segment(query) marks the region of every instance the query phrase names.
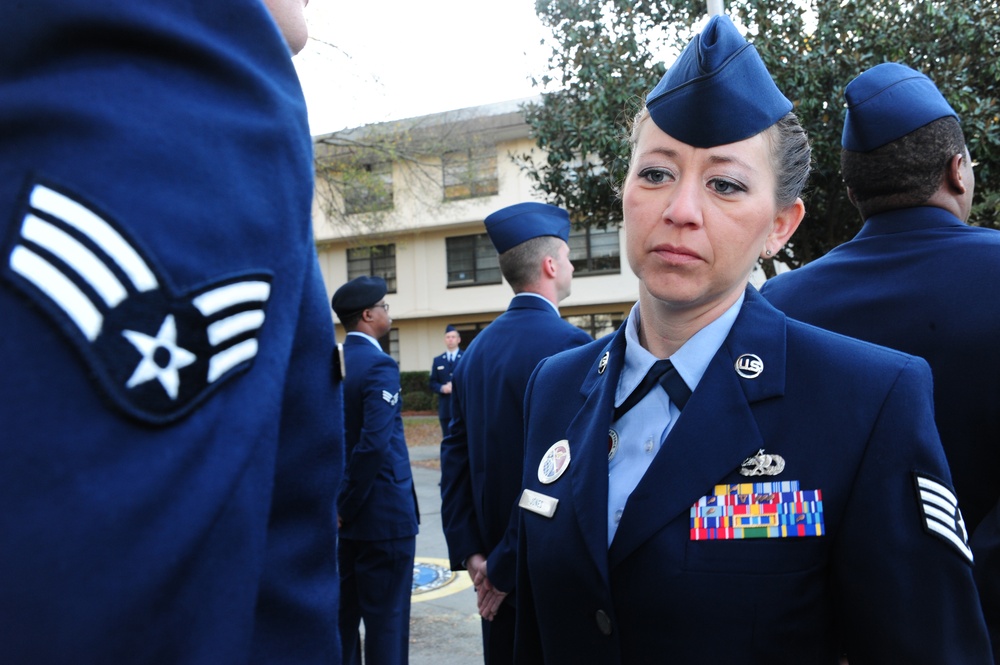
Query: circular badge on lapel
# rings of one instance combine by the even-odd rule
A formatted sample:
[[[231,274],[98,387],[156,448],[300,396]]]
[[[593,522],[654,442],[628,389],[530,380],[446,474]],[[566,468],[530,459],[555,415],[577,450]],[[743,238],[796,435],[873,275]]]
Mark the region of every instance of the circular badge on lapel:
[[[547,451],[543,457],[539,465],[537,475],[540,482],[544,484],[548,484],[553,482],[559,478],[565,471],[569,464],[571,458],[569,444],[568,440],[564,439],[553,444]]]
[[[609,437],[608,448],[609,446],[608,459],[609,463],[613,459],[618,450],[619,444],[619,434],[613,429],[609,429]]]
[[[753,379],[759,377],[763,370],[763,363],[759,356],[752,354],[743,354],[736,359],[735,368],[739,376],[748,379]]]

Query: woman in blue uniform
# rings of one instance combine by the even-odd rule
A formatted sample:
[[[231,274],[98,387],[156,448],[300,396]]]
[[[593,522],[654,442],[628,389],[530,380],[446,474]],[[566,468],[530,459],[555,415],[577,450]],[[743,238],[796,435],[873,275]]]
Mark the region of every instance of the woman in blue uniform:
[[[787,319],[747,284],[757,259],[774,253],[792,236],[805,212],[800,196],[811,164],[807,137],[755,51],[726,17],[714,17],[652,91],[632,128],[630,169],[621,189],[629,264],[640,280],[640,299],[614,338],[551,357],[536,368],[526,396],[526,452],[518,560],[517,663],[792,663],[888,663],[990,663],[989,645],[972,578],[971,553],[934,423],[929,367],[919,358],[849,339]]]

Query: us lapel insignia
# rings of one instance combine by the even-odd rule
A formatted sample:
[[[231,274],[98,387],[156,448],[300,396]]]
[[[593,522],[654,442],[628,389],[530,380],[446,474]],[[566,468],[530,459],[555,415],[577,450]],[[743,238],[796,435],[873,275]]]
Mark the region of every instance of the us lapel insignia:
[[[764,449],[760,449],[757,454],[748,458],[741,464],[740,475],[751,477],[756,476],[774,476],[779,474],[785,469],[785,461],[780,455],[772,454],[765,454]]]
[[[753,354],[743,354],[736,359],[735,366],[736,371],[741,378],[754,379],[760,376],[763,370],[764,365],[760,357]]]
[[[609,363],[610,352],[605,352],[600,361],[598,367],[598,371],[597,369],[599,375],[603,374],[607,367],[608,361]]]
[[[564,439],[553,444],[547,451],[539,464],[537,475],[539,481],[544,484],[552,483],[560,477],[568,467],[571,457],[569,444],[568,440]]]
[[[265,272],[227,276],[185,293],[172,288],[168,275],[156,265],[155,257],[110,216],[64,192],[36,182],[30,189],[23,204],[18,232],[0,252],[0,275],[39,307],[81,354],[92,378],[118,409],[143,422],[162,426],[184,417],[228,380],[250,368],[258,352],[259,337],[271,291],[271,276]]]

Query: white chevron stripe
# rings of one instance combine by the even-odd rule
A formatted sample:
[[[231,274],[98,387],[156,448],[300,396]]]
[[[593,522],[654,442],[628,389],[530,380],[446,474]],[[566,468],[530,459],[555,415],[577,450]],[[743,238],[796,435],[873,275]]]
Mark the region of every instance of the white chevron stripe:
[[[258,350],[258,344],[256,339],[248,339],[216,354],[210,359],[207,379],[210,384],[237,365],[254,357]]]
[[[83,205],[57,192],[42,185],[35,185],[30,196],[30,205],[36,209],[47,213],[69,224],[83,233],[106,252],[122,269],[130,279],[137,290],[143,292],[158,288],[158,282],[152,271],[139,254],[115,229],[99,216]]]
[[[263,310],[252,310],[239,313],[212,323],[208,327],[207,332],[210,343],[215,346],[242,333],[260,328],[264,321],[265,316]]]
[[[107,305],[112,309],[126,298],[128,294],[125,288],[110,269],[92,252],[70,235],[57,227],[29,213],[25,218],[21,233],[22,237],[35,243],[51,252],[65,262],[89,284],[94,288]]]
[[[954,545],[970,562],[974,561],[973,553],[969,547],[952,529],[933,520],[928,519],[926,522],[928,528],[946,539]]]
[[[270,286],[269,282],[249,280],[230,284],[206,292],[194,298],[193,303],[203,315],[210,316],[228,307],[248,302],[264,302],[269,298]]]
[[[11,254],[10,263],[12,269],[33,283],[65,312],[89,341],[94,341],[100,333],[103,323],[103,317],[91,301],[74,283],[42,257],[22,246],[16,246]]]

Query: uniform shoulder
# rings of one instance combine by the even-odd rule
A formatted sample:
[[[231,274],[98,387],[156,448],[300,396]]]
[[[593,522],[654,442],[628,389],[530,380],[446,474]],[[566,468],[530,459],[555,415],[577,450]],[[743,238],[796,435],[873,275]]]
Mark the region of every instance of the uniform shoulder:
[[[929,371],[929,365],[921,358],[894,349],[827,330],[792,318],[787,318],[787,337],[789,353],[800,353],[819,359],[824,359],[837,365],[851,368],[866,367],[883,370],[898,369],[908,365],[924,366]]]
[[[544,371],[548,372],[587,371],[609,344],[607,339],[598,339],[582,345],[558,352],[542,361],[544,365]]]

